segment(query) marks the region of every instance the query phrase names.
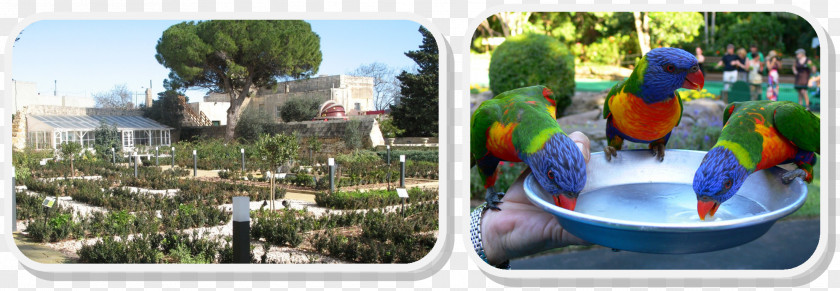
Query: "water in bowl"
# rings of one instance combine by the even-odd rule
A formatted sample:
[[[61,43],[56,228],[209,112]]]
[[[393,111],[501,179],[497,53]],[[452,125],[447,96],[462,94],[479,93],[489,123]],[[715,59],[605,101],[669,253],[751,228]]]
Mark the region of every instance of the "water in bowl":
[[[697,214],[697,200],[691,184],[671,183],[639,183],[637,184],[625,184],[602,188],[581,194],[578,199],[575,211],[581,213],[613,219],[638,222],[661,223],[673,223],[677,224],[702,222]],[[768,211],[765,207],[748,198],[736,194],[730,199],[722,204],[713,217],[707,216],[705,221],[719,221],[754,216]]]

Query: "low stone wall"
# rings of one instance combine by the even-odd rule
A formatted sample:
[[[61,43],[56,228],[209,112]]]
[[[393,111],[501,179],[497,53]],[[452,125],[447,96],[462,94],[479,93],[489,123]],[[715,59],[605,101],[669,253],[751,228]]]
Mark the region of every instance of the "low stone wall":
[[[303,138],[315,136],[324,141],[343,144],[343,140],[347,122],[343,120],[335,121],[317,121],[295,122],[272,124],[266,128],[266,132],[277,133],[289,133],[296,132]],[[386,144],[376,120],[372,118],[361,118],[361,127],[360,131],[362,135],[364,147],[369,148]],[[196,138],[224,138],[226,126],[210,127],[183,127],[180,132],[180,138],[186,140]],[[416,141],[420,142],[419,137]]]

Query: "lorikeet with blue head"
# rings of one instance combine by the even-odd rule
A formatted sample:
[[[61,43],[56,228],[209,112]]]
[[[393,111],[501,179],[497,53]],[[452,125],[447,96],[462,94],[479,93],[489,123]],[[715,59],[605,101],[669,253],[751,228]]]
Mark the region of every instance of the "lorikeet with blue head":
[[[494,187],[497,177],[497,167],[501,161],[518,162],[526,163],[541,186],[553,196],[555,204],[566,209],[574,210],[577,198],[586,181],[586,164],[582,153],[575,143],[564,132],[556,121],[556,103],[551,91],[543,86],[533,86],[503,92],[492,99],[484,101],[475,111],[471,118],[471,166],[476,166],[486,189],[486,198],[489,209],[500,210],[497,206],[504,193],[496,192]]]
[[[785,183],[789,183],[798,177],[809,183],[813,180],[813,166],[816,162],[816,154],[820,154],[820,119],[802,106],[789,101],[765,101],[732,102],[724,111],[724,126],[717,142],[705,156],[694,176],[693,186],[698,202],[697,207],[700,218],[704,220],[707,215],[713,216],[721,204],[728,200],[739,190],[747,176],[754,172],[785,163],[795,163],[798,168],[784,174],[781,179]]]
[[[704,84],[704,77],[699,68],[696,57],[684,50],[676,48],[657,48],[650,51],[638,61],[631,75],[625,80],[612,87],[606,98],[603,110],[603,117],[607,119],[606,126],[606,134],[608,145],[604,151],[608,162],[622,147],[624,140],[640,143],[648,143],[653,153],[660,161],[664,159],[665,147],[669,139],[672,129],[678,125],[681,119],[683,108],[682,101],[676,94],[676,89],[683,88],[701,90]]]

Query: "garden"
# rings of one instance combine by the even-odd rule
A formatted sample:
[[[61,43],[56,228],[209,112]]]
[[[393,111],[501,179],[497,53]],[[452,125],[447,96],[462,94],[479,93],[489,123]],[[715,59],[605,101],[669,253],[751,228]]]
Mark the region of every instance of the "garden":
[[[250,202],[250,243],[252,263],[411,263],[424,257],[437,241],[438,221],[438,149],[392,148],[360,149],[329,153],[321,152],[313,143],[294,134],[265,134],[253,143],[226,143],[221,140],[182,141],[166,148],[136,148],[131,152],[95,151],[64,143],[57,151],[37,151],[29,149],[13,152],[16,181],[16,226],[25,239],[60,252],[72,263],[233,263],[232,232],[232,197],[247,196]],[[400,156],[405,156],[404,179],[409,199],[403,200],[395,190],[400,184]],[[330,190],[330,157],[335,163],[334,189]],[[45,202],[53,201],[51,207],[45,207]]]

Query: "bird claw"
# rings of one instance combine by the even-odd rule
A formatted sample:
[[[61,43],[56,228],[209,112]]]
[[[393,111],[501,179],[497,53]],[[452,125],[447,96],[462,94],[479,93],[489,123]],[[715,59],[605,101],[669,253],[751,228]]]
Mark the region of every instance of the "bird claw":
[[[610,146],[606,146],[604,150],[605,156],[607,161],[610,162],[613,157],[617,157],[617,151],[614,147]]]
[[[498,206],[498,204],[502,203],[501,198],[504,198],[503,197],[505,193],[503,192],[495,192],[491,190],[488,189],[487,193],[486,194],[485,199],[487,203],[487,208],[500,211],[501,210]]]
[[[665,149],[665,145],[663,144],[658,144],[651,147],[652,155],[656,157],[660,162],[664,161]]]
[[[807,176],[807,174],[804,170],[800,169],[796,169],[787,172],[782,175],[782,181],[784,184],[788,184],[792,182],[798,177],[804,180]]]

